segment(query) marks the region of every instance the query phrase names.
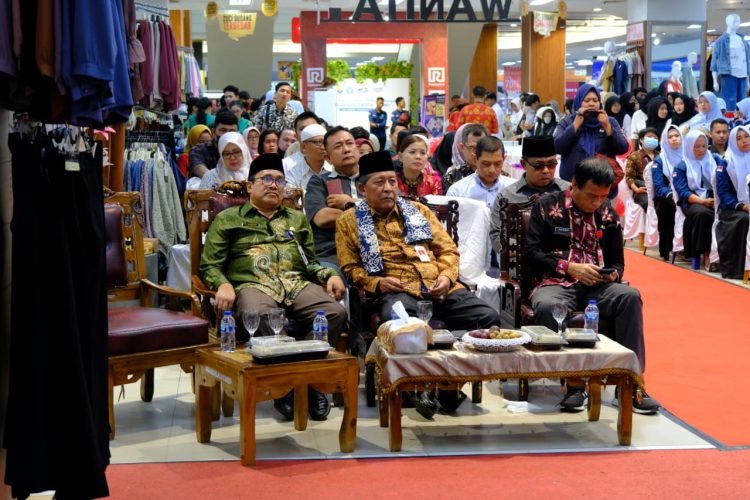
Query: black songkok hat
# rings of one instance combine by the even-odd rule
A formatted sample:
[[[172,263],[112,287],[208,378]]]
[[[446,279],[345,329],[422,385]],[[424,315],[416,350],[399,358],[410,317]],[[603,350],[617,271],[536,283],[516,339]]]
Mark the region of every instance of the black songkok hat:
[[[395,171],[392,159],[390,153],[387,151],[378,151],[361,156],[359,160],[359,176],[361,177],[373,174],[379,172]]]
[[[265,153],[257,157],[250,165],[249,178],[253,178],[257,173],[266,170],[277,170],[284,173],[282,158],[278,153]]]
[[[548,135],[544,136],[533,136],[524,138],[522,145],[522,157],[527,158],[531,157],[542,158],[548,157],[556,155],[553,137]]]

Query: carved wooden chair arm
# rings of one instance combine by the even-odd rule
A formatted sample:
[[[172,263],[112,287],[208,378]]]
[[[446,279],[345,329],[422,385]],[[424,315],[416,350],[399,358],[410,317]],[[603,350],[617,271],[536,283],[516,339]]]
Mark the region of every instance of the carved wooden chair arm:
[[[146,288],[161,294],[178,299],[190,300],[192,314],[198,317],[202,317],[199,298],[196,294],[189,291],[175,289],[175,288],[159,285],[154,283],[147,279],[144,278],[140,280],[142,286]],[[144,298],[147,296],[144,293]]]

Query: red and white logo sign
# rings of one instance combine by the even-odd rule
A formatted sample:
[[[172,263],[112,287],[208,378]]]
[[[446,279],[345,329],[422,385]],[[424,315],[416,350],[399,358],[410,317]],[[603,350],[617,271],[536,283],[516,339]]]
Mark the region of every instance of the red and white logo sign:
[[[427,75],[428,85],[433,84],[445,84],[445,67],[428,67]]]
[[[324,74],[325,76],[324,68],[320,67],[312,67],[307,69],[306,78],[308,85],[321,85],[324,80]]]

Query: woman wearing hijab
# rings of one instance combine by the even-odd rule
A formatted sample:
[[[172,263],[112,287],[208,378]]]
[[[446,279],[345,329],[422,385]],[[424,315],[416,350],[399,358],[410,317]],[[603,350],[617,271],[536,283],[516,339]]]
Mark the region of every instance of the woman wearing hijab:
[[[552,136],[557,125],[557,118],[553,108],[549,106],[539,108],[537,112],[536,119],[536,124],[533,130],[532,136]]]
[[[198,144],[209,143],[212,141],[212,134],[210,129],[205,125],[196,125],[190,129],[187,139],[185,147],[182,154],[178,157],[178,168],[187,179],[189,170],[189,156],[190,150]]]
[[[251,158],[250,153],[242,136],[237,132],[227,132],[220,137],[218,144],[220,158],[215,169],[208,170],[201,180],[199,189],[211,189],[225,182],[233,180],[242,181],[246,181],[249,173]]]
[[[734,128],[730,133],[726,160],[727,164],[726,168],[716,167],[716,188],[719,205],[718,213],[719,221],[716,231],[717,246],[719,255],[719,268],[723,278],[736,279],[742,279],[746,255],[746,245],[749,223],[748,214],[750,210],[749,187],[750,179],[750,128],[741,125]]]
[[[644,171],[647,165],[653,161],[656,155],[655,151],[659,146],[659,136],[656,129],[648,127],[639,132],[639,148],[628,156],[625,171],[625,177],[626,183],[632,192],[634,201],[645,211],[647,211],[648,203],[648,198],[644,175]]]
[[[258,128],[252,126],[244,130],[242,134],[244,138],[252,159],[254,159],[259,155],[258,151],[259,147],[259,142],[260,132]]]
[[[745,98],[737,103],[737,118],[735,121],[734,126],[741,125],[747,125],[750,121],[750,98]]]
[[[456,132],[447,132],[442,138],[434,156],[433,155],[432,162],[435,168],[441,176],[444,176],[447,171],[452,165],[452,150],[455,138]]]
[[[677,94],[673,99],[672,124],[682,127],[694,117],[697,113],[694,100],[690,97],[684,94]]]
[[[548,106],[551,107],[555,114],[555,119],[556,123],[558,121],[564,116],[557,101],[553,99],[549,101]]]
[[[519,125],[524,116],[519,98],[511,99],[510,105],[511,113],[509,114],[510,126],[510,132],[509,136],[514,137],[520,134]]]
[[[710,125],[713,120],[721,118],[724,118],[721,112],[717,98],[713,92],[705,91],[699,95],[698,104],[698,114],[693,117],[689,122],[689,130],[700,130],[707,134],[710,130]]]
[[[454,183],[465,177],[471,175],[476,170],[476,157],[474,152],[476,147],[476,143],[483,137],[489,135],[486,129],[482,124],[474,123],[468,123],[463,125],[456,131],[452,148],[452,166],[448,169],[443,177],[443,187],[445,192]]]
[[[657,226],[659,234],[659,252],[662,260],[668,260],[673,246],[676,206],[671,182],[675,166],[683,160],[683,138],[679,128],[674,125],[668,125],[661,136],[661,152],[651,165],[651,174],[653,189],[653,199],[658,221]]]
[[[604,108],[608,116],[614,118],[622,128],[625,114],[622,108],[621,102],[620,98],[616,95],[610,95],[605,102]]]
[[[632,92],[624,92],[620,97],[620,103],[623,115],[622,128],[624,134],[628,139],[631,135],[632,117],[638,108],[638,101]]]
[[[714,219],[714,194],[712,188],[712,179],[718,165],[726,166],[726,162],[719,157],[708,152],[708,138],[701,130],[691,130],[685,138],[684,159],[674,167],[673,178],[674,187],[678,197],[678,201],[685,216],[683,231],[684,250],[685,258],[693,258],[693,268],[697,269],[700,265],[700,257],[704,255],[707,266],[712,242],[712,227]]]
[[[651,100],[648,105],[647,113],[646,128],[655,128],[660,137],[664,129],[669,123],[670,115],[671,113],[669,105],[666,99],[662,97],[658,97]]]
[[[571,182],[577,164],[582,160],[599,155],[603,155],[612,159],[627,152],[629,146],[617,121],[613,118],[609,117],[602,107],[599,91],[593,85],[585,84],[578,89],[573,106],[574,114],[562,119],[558,124],[554,134],[556,152],[561,155],[560,177]],[[616,183],[612,192],[616,194]]]

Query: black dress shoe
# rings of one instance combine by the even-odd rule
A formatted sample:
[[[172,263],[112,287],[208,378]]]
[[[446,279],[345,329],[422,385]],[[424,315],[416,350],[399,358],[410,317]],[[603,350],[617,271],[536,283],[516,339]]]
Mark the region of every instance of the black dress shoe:
[[[467,397],[467,395],[462,391],[457,392],[454,390],[449,390],[445,391],[440,391],[437,400],[440,406],[441,413],[448,414],[454,413]]]
[[[438,408],[437,404],[431,391],[419,392],[416,402],[415,408],[418,413],[422,416],[427,419],[432,419]]]
[[[281,398],[275,399],[273,404],[275,409],[286,419],[284,420],[290,421],[294,419],[294,412],[293,408],[294,402],[294,391],[291,391]]]
[[[325,394],[310,388],[308,390],[308,404],[310,419],[317,421],[325,421],[330,411],[330,404],[328,398]]]

